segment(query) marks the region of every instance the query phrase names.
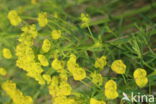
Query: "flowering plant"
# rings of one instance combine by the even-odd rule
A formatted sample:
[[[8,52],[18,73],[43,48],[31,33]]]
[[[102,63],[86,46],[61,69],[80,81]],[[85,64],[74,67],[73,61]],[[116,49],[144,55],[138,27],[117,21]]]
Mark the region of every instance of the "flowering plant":
[[[154,90],[156,77],[155,64],[155,50],[153,45],[156,40],[152,40],[155,36],[154,23],[151,22],[155,15],[149,16],[151,19],[147,19],[148,14],[140,18],[144,19],[142,24],[139,19],[132,15],[137,15],[148,11],[153,12],[151,9],[149,4],[139,7],[135,10],[126,11],[124,14],[114,15],[111,16],[109,13],[105,13],[106,9],[101,6],[110,8],[109,12],[118,12],[110,9],[114,5],[118,6],[114,8],[119,8],[121,3],[127,4],[121,0],[112,1],[106,0],[102,0],[102,4],[97,0],[94,1],[90,0],[78,0],[74,1],[66,0],[63,1],[59,0],[24,0],[17,3],[16,0],[13,3],[13,7],[2,7],[2,14],[0,14],[2,18],[2,23],[0,23],[0,87],[1,85],[0,94],[0,104],[70,104],[117,104],[132,103],[122,99],[123,95],[122,94],[128,98],[131,92],[140,92],[144,94],[153,94]],[[6,2],[2,0],[0,0],[0,5],[6,5],[11,6],[11,1]],[[87,8],[83,7],[81,11],[73,9],[83,5],[92,6]],[[139,21],[132,20],[130,25],[126,17],[131,17]],[[139,1],[134,0],[134,4],[131,4],[132,6]],[[153,3],[153,8],[156,8],[156,3]],[[93,7],[96,5],[100,5],[100,7]],[[108,5],[103,2],[105,1],[109,4]],[[101,15],[104,19],[100,19]],[[15,6],[16,2],[18,6]]]

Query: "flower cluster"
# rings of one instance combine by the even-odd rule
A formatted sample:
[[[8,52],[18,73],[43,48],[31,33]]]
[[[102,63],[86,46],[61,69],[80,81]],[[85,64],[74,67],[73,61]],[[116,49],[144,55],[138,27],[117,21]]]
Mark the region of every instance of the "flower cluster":
[[[67,67],[68,69],[72,74],[75,80],[82,80],[86,77],[86,73],[84,69],[85,68],[80,67],[77,63],[76,61],[77,59],[75,55],[73,53],[72,55],[71,53],[70,58],[67,63]]]
[[[16,62],[16,65],[20,68],[26,71],[28,76],[29,76],[36,79],[40,84],[44,84],[45,82],[41,75],[41,74],[43,71],[43,70],[40,63],[35,61],[35,56],[34,52],[32,48],[33,43],[33,39],[35,39],[37,35],[37,31],[35,27],[35,25],[30,25],[32,26],[27,26],[22,28],[23,33],[21,35],[19,39],[19,43],[20,42],[16,47],[16,55],[18,58]],[[41,58],[40,61],[41,61],[42,58],[42,60],[43,62],[43,57],[39,57]],[[46,62],[42,63],[42,64],[46,64],[44,63]]]
[[[12,54],[10,50],[6,48],[4,48],[3,51],[3,57],[7,59],[8,59],[12,58]]]
[[[91,81],[95,84],[101,86],[103,83],[103,78],[101,74],[96,72],[96,71],[92,73],[91,72],[90,76],[92,80]]]
[[[41,12],[43,13],[39,13],[38,18],[38,22],[40,27],[45,27],[47,24],[48,23],[47,14],[46,12]]]
[[[114,99],[118,97],[117,86],[116,82],[114,80],[110,80],[106,82],[105,87],[105,92],[104,90],[105,96],[109,99]]]
[[[7,72],[4,68],[0,67],[0,74],[1,76],[5,76],[7,73]]]
[[[42,47],[43,48],[41,48],[44,53],[46,53],[50,50],[51,46],[51,44],[49,40],[47,39],[46,38],[43,42]]]
[[[61,31],[59,30],[53,30],[51,33],[51,35],[52,39],[57,40],[61,37]]]
[[[106,56],[102,56],[102,57],[96,59],[95,65],[93,65],[97,68],[100,68],[101,70],[105,67],[103,66],[106,66],[107,62],[107,57]]]
[[[72,91],[72,87],[71,86],[67,81],[67,80],[62,79],[61,76],[53,76],[51,80],[51,84],[50,82],[48,89],[49,87],[49,92],[52,97],[53,101],[53,104],[63,104],[61,103],[70,104],[78,104],[76,100],[74,98],[70,98],[69,95],[71,95]]]
[[[126,71],[126,66],[123,62],[122,60],[115,60],[112,64],[111,66],[112,70],[118,74],[124,74]]]
[[[40,54],[38,56],[38,60],[39,60],[41,65],[44,66],[48,66],[49,64],[48,60],[47,59],[44,55]]]
[[[63,62],[61,61],[57,58],[55,58],[52,62],[51,64],[52,68],[53,68],[59,72],[62,72],[60,71],[64,69],[64,67]]]
[[[24,96],[22,92],[16,88],[16,84],[11,81],[7,81],[2,84],[2,89],[10,96],[14,103],[15,104],[33,104],[33,101],[31,97],[29,96]]]
[[[57,58],[56,58],[52,61],[51,66],[51,67],[59,73],[60,77],[62,80],[66,80],[66,82],[68,78],[67,71],[65,69],[65,67],[64,62],[60,60]]]
[[[63,96],[67,96],[71,94],[71,92],[72,88],[71,88],[70,84],[67,84],[69,83],[65,80],[62,80],[60,77],[54,76],[51,81],[51,85],[50,83],[49,88],[50,94],[54,97]]]
[[[9,19],[11,24],[14,26],[15,26],[19,25],[22,21],[22,20],[18,14],[16,10],[11,10],[8,14],[8,19]]]
[[[147,74],[146,70],[141,68],[137,68],[135,71],[133,76],[134,76],[135,81],[137,85],[141,88],[145,87],[148,82]]]
[[[87,14],[81,13],[81,17],[80,18],[82,22],[81,26],[84,27],[89,25],[90,21],[89,15]]]

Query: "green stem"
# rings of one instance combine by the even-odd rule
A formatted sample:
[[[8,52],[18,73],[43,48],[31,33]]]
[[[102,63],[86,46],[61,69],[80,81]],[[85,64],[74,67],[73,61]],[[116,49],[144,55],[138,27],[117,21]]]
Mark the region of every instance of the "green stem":
[[[124,83],[127,84],[127,83],[126,79],[124,75],[122,75],[123,79],[124,79]]]

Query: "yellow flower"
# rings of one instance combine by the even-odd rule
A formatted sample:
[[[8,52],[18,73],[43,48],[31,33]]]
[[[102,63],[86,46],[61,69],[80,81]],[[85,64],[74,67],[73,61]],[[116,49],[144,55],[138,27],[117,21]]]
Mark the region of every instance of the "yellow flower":
[[[9,10],[8,17],[8,18],[10,22],[13,26],[15,26],[19,25],[22,21],[22,20],[18,15],[17,11],[15,10],[11,10],[10,12]]]
[[[84,69],[80,67],[73,69],[74,71],[73,70],[72,74],[74,78],[74,80],[84,80],[82,79],[86,78],[86,73]]]
[[[97,68],[103,69],[104,67],[105,65],[106,67],[107,61],[106,62],[107,58],[106,56],[102,56],[102,57],[96,59],[95,65],[93,65]]]
[[[90,22],[90,19],[88,14],[81,13],[81,17],[80,18],[82,22],[81,26],[84,27],[84,26],[88,26]]]
[[[79,66],[76,62],[76,60],[77,60],[75,55],[73,53],[72,55],[71,53],[70,58],[67,62],[67,67],[68,69],[72,74],[74,78],[74,80],[82,80],[86,77],[86,73],[84,69]]]
[[[68,79],[67,71],[64,69],[62,70],[60,70],[60,75],[59,73],[60,79],[61,79],[65,81],[69,80]]]
[[[112,100],[117,98],[118,96],[118,92],[113,90],[114,91],[108,90],[106,90],[105,92],[105,96],[108,97],[106,98]]]
[[[0,71],[0,75],[5,76],[7,73],[7,71],[3,68],[1,66]]]
[[[49,63],[47,59],[44,55],[40,54],[38,56],[38,60],[39,60],[42,66],[48,66],[49,64]]]
[[[46,53],[50,50],[51,46],[51,44],[49,40],[47,39],[46,38],[43,42],[42,46],[42,50],[45,54]]]
[[[22,92],[16,88],[16,84],[11,81],[7,81],[2,84],[2,88],[10,97],[13,101],[14,104],[33,104],[33,101],[31,97],[29,96],[24,96]]]
[[[32,24],[32,25],[22,27],[21,30],[25,33],[21,35],[26,35],[27,33],[27,36],[29,33],[29,37],[28,35],[27,37],[28,38],[34,38],[35,39],[37,37],[38,33],[36,29],[36,25]],[[24,37],[24,39],[22,40],[18,40],[21,41],[27,40],[26,38],[25,40],[26,37]]]
[[[70,58],[67,62],[67,66],[68,70],[72,73],[76,66],[77,68],[78,66],[78,64],[76,62],[77,59],[75,55],[73,53],[72,55],[71,53]]]
[[[103,81],[102,75],[96,72],[94,72],[90,74],[91,78],[92,78],[92,82],[97,85],[102,85]]]
[[[137,68],[134,73],[134,78],[142,77],[146,77],[147,75],[147,74],[146,70],[141,68]]]
[[[98,48],[98,47],[102,47],[102,43],[98,41],[93,45],[93,47]],[[104,57],[106,57],[105,55]]]
[[[58,91],[59,95],[61,95],[66,96],[71,94],[72,89],[70,85],[67,81],[61,81],[59,87],[59,93]]]
[[[55,77],[52,77],[50,85],[48,87],[50,95],[54,97],[58,96],[58,92],[59,88],[58,89],[59,83],[59,77],[57,76],[53,76]]]
[[[110,80],[106,82],[105,87],[105,92],[104,90],[105,95],[107,98],[108,99],[114,99],[118,97],[117,86],[116,82],[114,80]]]
[[[61,96],[67,96],[71,94],[71,91],[72,89],[70,85],[67,81],[61,80],[58,76],[54,76],[56,77],[53,77],[50,84],[48,88],[49,88],[49,93],[52,94],[50,95],[54,97]]]
[[[64,69],[64,66],[62,62],[56,58],[52,61],[51,65],[53,68],[59,72],[63,69]]]
[[[140,88],[142,88],[146,86],[148,82],[147,74],[146,70],[141,68],[137,68],[134,73],[133,75],[136,83]]]
[[[12,57],[12,55],[10,50],[6,48],[4,48],[3,51],[3,57],[7,59],[13,58]]]
[[[117,90],[117,85],[115,81],[114,80],[110,80],[106,82],[105,86],[105,90]]]
[[[48,24],[47,13],[45,12],[41,12],[43,13],[39,13],[38,18],[38,22],[40,26],[40,27],[44,27]]]
[[[90,100],[90,104],[107,104],[103,101],[100,101],[94,98],[91,98]]]
[[[116,60],[112,63],[111,68],[112,70],[118,74],[124,74],[126,71],[126,66],[123,62],[122,60]]]
[[[137,85],[141,88],[145,87],[146,86],[148,82],[148,78],[146,77],[141,78],[139,79],[140,78],[135,79]]]
[[[61,37],[61,31],[59,30],[53,30],[51,33],[52,39],[57,40]]]
[[[44,85],[45,84],[45,80],[43,78],[41,74],[43,71],[42,66],[41,68],[40,63],[34,62],[34,59],[32,63],[30,62],[27,63],[28,62],[26,62],[28,65],[23,67],[23,70],[27,71],[27,76],[31,77],[35,79],[40,83],[38,84]],[[29,64],[31,66],[28,66]]]
[[[51,76],[47,74],[45,74],[44,73],[43,78],[47,83],[48,84],[52,83],[51,82]]]

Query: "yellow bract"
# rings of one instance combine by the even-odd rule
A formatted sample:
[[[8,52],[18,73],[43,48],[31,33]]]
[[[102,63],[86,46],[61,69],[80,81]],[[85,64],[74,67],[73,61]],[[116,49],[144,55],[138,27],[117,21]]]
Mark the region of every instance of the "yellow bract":
[[[140,88],[142,88],[146,86],[148,82],[147,74],[146,70],[141,68],[137,68],[134,73],[133,75],[136,83]]]
[[[51,80],[51,76],[47,74],[45,74],[44,73],[43,78],[47,83],[48,84],[50,84],[52,79]]]
[[[103,101],[100,101],[94,98],[91,98],[90,100],[90,104],[107,104]]]
[[[100,73],[94,72],[90,74],[91,78],[93,83],[97,85],[102,85],[103,81],[102,75]]]
[[[69,80],[68,79],[68,75],[66,70],[65,69],[61,69],[63,70],[60,70],[60,75],[59,73],[60,79],[61,79],[65,81]]]
[[[3,57],[7,59],[8,59],[12,58],[12,54],[10,50],[6,48],[4,48],[2,52],[3,52]]]
[[[107,57],[106,56],[102,56],[102,57],[96,59],[94,67],[95,66],[97,68],[103,69],[104,67],[105,65],[106,67],[107,61]]]
[[[86,73],[84,69],[80,67],[73,69],[73,74],[72,72],[74,80],[84,80],[82,79],[86,78]]]
[[[2,84],[2,89],[9,95],[12,100],[13,100],[14,104],[33,104],[33,101],[31,97],[29,96],[24,96],[22,92],[16,88],[16,84],[11,81],[7,81]]]
[[[9,10],[8,17],[8,18],[10,22],[13,26],[15,26],[19,25],[22,21],[22,20],[18,15],[17,11],[15,10],[11,10],[10,12]]]
[[[59,30],[53,30],[51,33],[52,39],[57,40],[61,37],[61,31]]]
[[[59,72],[60,72],[60,70],[64,69],[63,63],[59,60],[56,58],[52,61],[51,65],[53,68]]]
[[[123,62],[122,60],[116,60],[112,63],[111,68],[112,70],[118,74],[124,74],[126,71],[126,66]]]
[[[46,38],[43,42],[42,46],[42,50],[45,54],[46,53],[50,50],[51,46],[51,44],[49,40],[47,39]]]
[[[59,77],[55,76],[54,76],[51,81],[51,84],[49,86],[49,93],[50,93],[52,97],[65,96],[72,94],[71,93],[72,88],[71,88],[70,84],[66,81],[60,79]]]
[[[1,66],[0,70],[0,74],[1,76],[5,76],[7,73],[7,71],[3,68]]]
[[[44,55],[40,54],[38,56],[38,60],[39,60],[41,65],[44,66],[48,66],[49,64],[48,60],[47,59]]]
[[[105,96],[109,99],[114,99],[118,97],[117,86],[116,82],[114,80],[110,80],[106,82],[105,87],[105,92],[104,90]]]
[[[79,66],[76,62],[77,59],[75,55],[73,53],[72,55],[71,53],[70,58],[67,62],[67,67],[70,72],[73,73],[73,69],[74,69]]]
[[[24,32],[22,35],[19,39],[19,41],[23,41],[21,42],[26,41],[28,40],[26,39],[32,38],[36,38],[38,34],[38,33],[36,29],[36,25],[34,24],[26,26],[25,26],[20,29]],[[28,35],[25,35],[26,34]],[[31,45],[32,45],[32,44],[31,43]]]
[[[70,58],[67,63],[67,67],[70,72],[71,72],[75,80],[82,80],[86,77],[86,73],[84,69],[79,66],[76,62],[76,57],[73,53],[72,55],[71,53]]]
[[[90,19],[88,14],[81,13],[81,17],[80,18],[82,22],[81,26],[84,27],[84,26],[88,26],[90,22]]]
[[[45,12],[41,12],[43,13],[39,13],[38,18],[38,22],[40,27],[44,27],[48,24],[47,13]]]

